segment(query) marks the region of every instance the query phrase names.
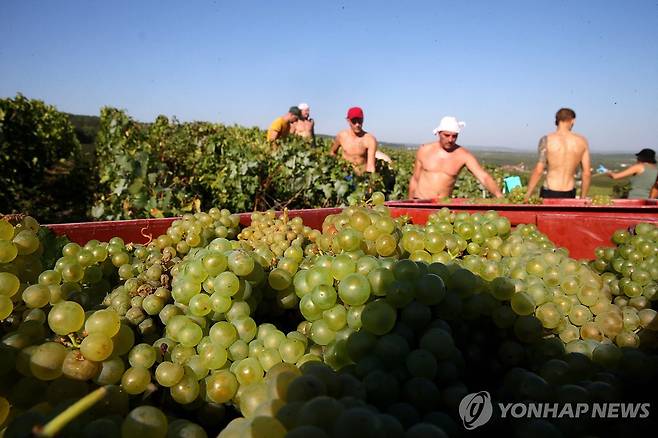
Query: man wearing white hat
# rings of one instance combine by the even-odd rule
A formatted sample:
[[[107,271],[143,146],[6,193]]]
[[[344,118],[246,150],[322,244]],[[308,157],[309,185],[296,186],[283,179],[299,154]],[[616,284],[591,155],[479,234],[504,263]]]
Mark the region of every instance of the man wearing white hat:
[[[304,138],[310,139],[315,146],[314,124],[314,120],[310,116],[310,106],[306,103],[301,103],[296,106],[300,109],[301,115],[297,121],[291,125],[291,133]]]
[[[438,127],[434,129],[433,133],[438,136],[438,141],[422,145],[417,152],[413,174],[409,186],[409,198],[434,199],[447,197],[451,195],[455,182],[460,171],[465,166],[486,189],[498,198],[502,197],[502,193],[494,180],[479,163],[473,154],[466,149],[456,144],[457,138],[465,124],[450,115],[442,118]]]

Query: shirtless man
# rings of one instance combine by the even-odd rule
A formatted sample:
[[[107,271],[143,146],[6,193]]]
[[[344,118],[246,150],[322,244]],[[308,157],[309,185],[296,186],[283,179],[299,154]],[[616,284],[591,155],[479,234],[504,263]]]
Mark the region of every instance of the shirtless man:
[[[578,165],[582,166],[582,175],[581,198],[586,198],[589,189],[591,178],[590,157],[588,143],[585,137],[571,131],[575,123],[576,115],[574,111],[568,108],[562,108],[556,113],[555,122],[557,128],[555,132],[542,137],[539,142],[538,149],[539,158],[530,178],[525,198],[529,199],[547,167],[547,173],[544,186],[540,190],[540,198],[576,198],[575,175]]]
[[[342,131],[337,134],[332,144],[330,151],[330,156],[335,156],[338,149],[342,147],[342,157],[347,161],[351,162],[356,172],[362,174],[365,166],[365,172],[375,173],[375,157],[377,150],[377,141],[375,137],[363,130],[363,123],[364,117],[362,109],[358,107],[353,107],[348,110],[347,117],[348,124],[350,128]]]
[[[309,139],[315,147],[314,120],[310,116],[310,106],[306,103],[301,103],[297,106],[301,113],[300,117],[296,122],[291,125],[291,133],[304,138]]]
[[[457,121],[455,117],[442,117],[442,119],[439,126],[433,131],[439,141],[422,145],[418,150],[413,173],[409,186],[409,198],[433,199],[447,197],[451,195],[455,182],[460,171],[465,166],[488,191],[498,198],[502,197],[502,193],[494,180],[478,162],[474,155],[466,149],[456,144],[458,134],[465,124]]]

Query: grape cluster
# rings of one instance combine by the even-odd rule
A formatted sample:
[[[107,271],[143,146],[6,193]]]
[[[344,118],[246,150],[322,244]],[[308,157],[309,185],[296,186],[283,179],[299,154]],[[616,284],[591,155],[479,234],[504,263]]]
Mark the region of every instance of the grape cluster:
[[[403,260],[390,266],[396,281],[403,281],[410,291],[404,303],[393,294],[368,302],[361,315],[361,329],[338,341],[334,349],[326,348],[324,361],[333,368],[318,362],[307,363],[298,368],[276,365],[257,386],[246,387],[240,398],[240,407],[244,417],[232,420],[219,437],[260,436],[269,430],[269,436],[367,436],[459,436],[461,429],[456,421],[459,402],[470,392],[488,390],[501,401],[535,401],[560,403],[580,401],[605,402],[615,400],[626,390],[632,389],[635,400],[651,400],[653,388],[643,386],[655,379],[657,355],[649,356],[636,349],[616,347],[612,344],[600,344],[591,358],[579,352],[569,352],[557,338],[542,338],[541,325],[534,316],[521,316],[509,327],[497,327],[490,315],[497,307],[482,303],[473,307],[473,295],[468,294],[472,279],[469,271],[436,263],[429,265]],[[538,420],[516,423],[502,422],[489,427],[489,432],[516,429],[516,433],[582,434],[586,430],[604,431],[608,426],[587,421]],[[510,283],[501,278],[493,283],[495,294],[499,296],[509,293]],[[471,307],[491,310],[477,314]],[[511,331],[524,340],[514,342]]]
[[[599,194],[601,195],[596,195],[592,196],[591,200],[591,204],[595,206],[609,206],[614,204],[614,203],[611,196],[609,195],[603,195]]]
[[[4,219],[0,219],[0,321],[8,318],[14,310],[15,302],[11,299],[17,294],[22,294],[28,284],[35,283],[43,268],[40,256],[43,250],[38,237],[39,224],[31,216],[25,216],[15,225]],[[32,289],[27,296],[35,295],[35,299],[41,298],[41,293]]]
[[[656,382],[657,321],[655,309],[658,230],[650,223],[619,231],[612,237],[616,247],[597,250],[597,259],[589,263],[572,259],[532,225],[511,226],[509,220],[492,211],[472,214],[442,208],[430,215],[425,225],[408,223],[408,217],[393,217],[377,192],[367,205],[350,207],[326,218],[321,230],[309,230],[300,218],[277,217],[273,212],[254,213],[251,225],[238,233],[239,217],[218,209],[183,216],[145,246],[126,243],[121,239],[66,244],[51,269],[43,269],[44,244],[22,232],[38,237],[38,224],[26,218],[16,225],[0,221],[0,242],[9,242],[16,254],[0,245],[0,285],[0,362],[0,427],[7,426],[4,436],[25,436],[75,405],[76,416],[59,434],[68,437],[113,436],[239,436],[455,436],[462,431],[457,408],[465,394],[486,389],[499,400],[547,401],[616,399],[621,395],[650,398]],[[540,421],[487,425],[501,432],[513,427],[519,436],[545,433],[575,435],[602,430],[596,424]],[[84,400],[104,391],[93,403]]]
[[[304,225],[301,217],[289,218],[286,210],[278,219],[275,212],[270,210],[262,213],[256,212],[251,214],[251,224],[238,234],[238,239],[246,243],[248,248],[252,250],[269,263],[265,267],[274,266],[285,258],[292,258],[300,261],[304,254],[308,255],[317,253],[317,245],[314,244],[321,232]]]

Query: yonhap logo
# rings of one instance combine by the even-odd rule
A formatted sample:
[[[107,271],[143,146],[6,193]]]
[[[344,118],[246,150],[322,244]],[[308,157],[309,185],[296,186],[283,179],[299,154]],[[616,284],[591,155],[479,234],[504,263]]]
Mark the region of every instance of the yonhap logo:
[[[486,391],[481,391],[476,393],[472,393],[465,396],[460,403],[459,408],[459,413],[464,425],[465,429],[470,430],[474,429],[485,424],[492,418],[493,408],[490,394]]]

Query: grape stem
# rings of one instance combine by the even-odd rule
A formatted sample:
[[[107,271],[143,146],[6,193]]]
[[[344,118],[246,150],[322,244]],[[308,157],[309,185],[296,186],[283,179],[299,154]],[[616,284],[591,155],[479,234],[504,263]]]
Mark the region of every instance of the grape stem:
[[[68,334],[68,338],[70,339],[71,343],[72,344],[74,348],[80,348],[80,344],[78,343],[76,338],[72,335],[74,334]]]
[[[85,396],[69,407],[43,426],[35,426],[33,432],[36,437],[43,438],[48,438],[55,437],[65,426],[101,400],[108,394],[108,390],[106,386],[99,388]]]

